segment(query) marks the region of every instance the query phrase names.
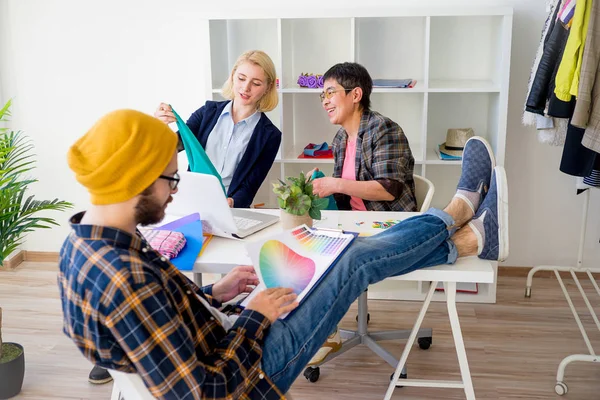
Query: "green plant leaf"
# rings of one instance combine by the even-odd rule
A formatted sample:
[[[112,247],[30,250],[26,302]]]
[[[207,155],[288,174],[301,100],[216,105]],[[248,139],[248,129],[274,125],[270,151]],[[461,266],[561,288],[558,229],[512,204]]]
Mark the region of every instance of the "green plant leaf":
[[[326,209],[329,204],[329,198],[315,198],[317,199],[313,199],[312,208],[317,208],[315,209],[321,210]]]
[[[320,220],[321,218],[321,212],[319,209],[315,208],[310,208],[309,212],[309,216],[313,219],[316,220]]]
[[[11,131],[6,128],[0,128],[0,264],[13,251],[22,244],[24,235],[37,229],[47,229],[59,224],[52,218],[45,216],[38,216],[39,212],[56,211],[64,211],[73,207],[72,203],[56,199],[52,200],[36,200],[32,194],[25,198],[25,194],[30,184],[37,182],[34,178],[22,176],[35,168],[35,156],[32,152],[34,148],[31,140],[24,135],[22,131]],[[0,111],[0,121],[6,121],[10,113],[10,99]]]

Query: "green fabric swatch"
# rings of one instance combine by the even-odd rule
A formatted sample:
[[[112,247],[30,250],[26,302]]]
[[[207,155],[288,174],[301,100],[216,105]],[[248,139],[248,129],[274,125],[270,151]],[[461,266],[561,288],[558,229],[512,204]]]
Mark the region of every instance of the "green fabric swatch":
[[[212,175],[218,178],[218,179],[226,196],[227,194],[225,188],[222,182],[222,178],[210,160],[202,146],[186,124],[171,106],[172,111],[176,119],[176,122],[179,132],[189,163],[190,171],[200,173]]]

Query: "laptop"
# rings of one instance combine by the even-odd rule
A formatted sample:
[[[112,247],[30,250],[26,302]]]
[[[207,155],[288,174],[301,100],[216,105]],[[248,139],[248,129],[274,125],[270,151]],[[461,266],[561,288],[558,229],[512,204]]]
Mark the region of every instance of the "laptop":
[[[183,217],[196,212],[200,214],[205,232],[222,237],[242,239],[280,221],[278,216],[242,209],[230,208],[218,178],[212,175],[184,171],[179,173],[181,179],[178,186],[178,192],[173,195],[173,200],[168,206],[166,211],[167,215]]]

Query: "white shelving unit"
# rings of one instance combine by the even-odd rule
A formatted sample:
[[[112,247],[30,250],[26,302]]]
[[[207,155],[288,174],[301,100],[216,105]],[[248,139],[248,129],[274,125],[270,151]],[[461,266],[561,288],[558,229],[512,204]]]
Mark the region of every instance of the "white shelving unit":
[[[371,97],[373,109],[394,120],[402,127],[409,141],[415,160],[415,173],[426,177],[434,183],[436,190],[432,206],[442,207],[452,198],[460,172],[460,162],[440,161],[435,152],[436,146],[445,141],[447,129],[469,127],[492,144],[499,165],[504,165],[513,9],[508,7],[428,8],[406,8],[381,7],[320,12],[317,18],[308,10],[288,11],[258,11],[238,17],[234,14],[209,17],[207,26],[210,43],[210,57],[206,66],[209,72],[207,98],[221,100],[220,89],[238,56],[248,49],[261,49],[268,53],[275,63],[279,80],[279,106],[267,115],[283,133],[282,143],[274,165],[254,202],[264,203],[266,207],[277,208],[276,198],[271,189],[273,181],[318,167],[327,174],[333,173],[333,159],[298,159],[307,143],[331,142],[339,127],[331,125],[317,96],[321,89],[300,88],[295,82],[301,73],[322,74],[337,62],[354,61],[364,64],[373,78],[411,78],[417,80],[416,87],[408,89],[374,89]],[[386,282],[370,290],[371,298],[424,299],[428,285]],[[495,285],[480,285],[478,294],[458,295],[460,301],[495,302]],[[404,290],[398,291],[398,284],[408,285]]]

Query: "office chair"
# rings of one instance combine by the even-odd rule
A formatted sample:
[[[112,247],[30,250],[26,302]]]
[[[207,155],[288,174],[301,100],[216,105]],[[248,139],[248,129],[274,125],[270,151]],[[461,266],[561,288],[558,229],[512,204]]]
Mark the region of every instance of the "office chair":
[[[151,400],[155,399],[146,387],[143,381],[139,375],[135,373],[126,373],[110,369],[108,370],[113,379],[113,388],[111,398],[111,400]]]
[[[111,400],[153,400],[155,399],[146,387],[143,381],[139,375],[134,373],[126,373],[114,370],[109,370],[109,372],[113,378],[113,389],[111,397]],[[288,393],[285,395],[287,400],[292,400],[292,396]]]
[[[340,334],[343,340],[342,346],[340,350],[334,353],[330,353],[319,365],[305,368],[304,377],[311,382],[315,382],[319,379],[320,373],[320,366],[358,345],[363,344],[367,346],[395,369],[398,364],[398,360],[390,353],[377,343],[377,341],[403,339],[408,339],[412,330],[402,330],[371,332],[368,331],[368,323],[370,319],[367,302],[367,290],[358,297],[357,331],[340,329]],[[433,183],[429,180],[418,175],[413,175],[415,183],[415,196],[419,213],[429,210],[435,189]],[[418,343],[420,348],[424,350],[428,350],[432,342],[432,328],[424,328],[419,330],[418,335]],[[407,378],[406,366],[402,371],[400,378]]]

